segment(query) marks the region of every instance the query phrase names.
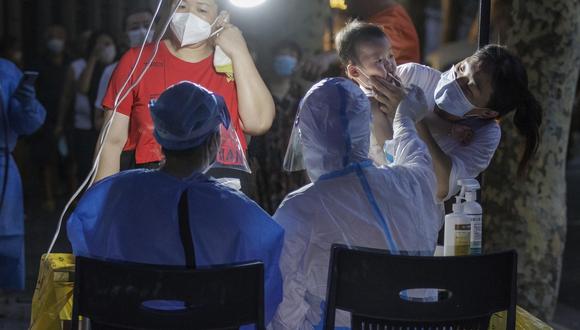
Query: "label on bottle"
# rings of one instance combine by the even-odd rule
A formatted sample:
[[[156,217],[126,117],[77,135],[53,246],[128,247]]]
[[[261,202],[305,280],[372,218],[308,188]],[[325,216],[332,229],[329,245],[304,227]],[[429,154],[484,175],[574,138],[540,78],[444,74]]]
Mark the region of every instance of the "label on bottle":
[[[481,254],[482,250],[482,217],[480,213],[476,215],[469,215],[470,220],[471,224],[470,247],[470,254]]]
[[[470,246],[470,240],[471,224],[456,224],[454,232],[455,232],[455,238],[454,255],[458,256],[461,255],[465,255],[469,254]]]

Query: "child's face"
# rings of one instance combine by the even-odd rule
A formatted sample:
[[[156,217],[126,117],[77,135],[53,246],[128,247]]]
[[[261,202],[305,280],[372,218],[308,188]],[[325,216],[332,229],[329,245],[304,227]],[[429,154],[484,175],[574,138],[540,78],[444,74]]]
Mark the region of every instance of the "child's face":
[[[386,79],[388,73],[395,75],[396,65],[395,59],[392,51],[391,44],[387,38],[378,38],[358,43],[356,47],[356,53],[359,61],[358,66],[363,68],[362,69],[367,76],[377,76]]]

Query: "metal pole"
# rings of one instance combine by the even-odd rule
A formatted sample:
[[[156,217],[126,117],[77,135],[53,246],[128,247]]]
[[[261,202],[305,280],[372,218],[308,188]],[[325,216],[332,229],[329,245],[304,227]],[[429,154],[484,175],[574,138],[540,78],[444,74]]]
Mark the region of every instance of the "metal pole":
[[[491,0],[480,0],[479,21],[479,31],[478,44],[478,48],[481,48],[488,44],[490,39],[490,31],[491,9]]]
[[[491,10],[491,0],[480,0],[479,20],[478,43],[478,48],[481,48],[489,44],[490,38],[490,32]],[[477,195],[477,202],[482,206],[482,194],[484,183],[484,173],[481,173],[477,178],[480,183],[480,189]],[[482,254],[485,250],[484,241],[485,237],[482,236]],[[484,226],[484,222],[482,222],[482,227]]]

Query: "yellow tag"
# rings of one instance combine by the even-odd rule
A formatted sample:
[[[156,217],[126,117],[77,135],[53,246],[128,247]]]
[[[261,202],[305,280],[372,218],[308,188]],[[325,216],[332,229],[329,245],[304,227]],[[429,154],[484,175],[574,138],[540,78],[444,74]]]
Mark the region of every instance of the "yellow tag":
[[[330,4],[330,7],[334,9],[346,10],[347,8],[347,4],[346,6],[345,0],[329,0]]]

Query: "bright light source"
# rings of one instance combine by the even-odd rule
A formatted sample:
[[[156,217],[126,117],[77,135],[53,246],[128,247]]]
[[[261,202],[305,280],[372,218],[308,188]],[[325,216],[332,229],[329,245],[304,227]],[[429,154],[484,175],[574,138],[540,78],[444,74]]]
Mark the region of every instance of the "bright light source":
[[[230,2],[234,5],[238,7],[248,8],[257,6],[262,4],[267,0],[230,0]]]

